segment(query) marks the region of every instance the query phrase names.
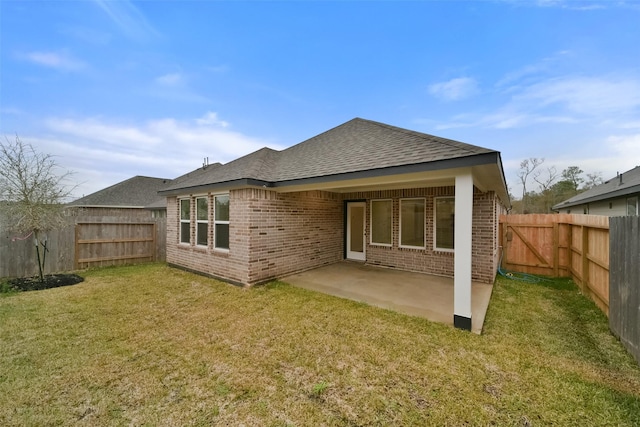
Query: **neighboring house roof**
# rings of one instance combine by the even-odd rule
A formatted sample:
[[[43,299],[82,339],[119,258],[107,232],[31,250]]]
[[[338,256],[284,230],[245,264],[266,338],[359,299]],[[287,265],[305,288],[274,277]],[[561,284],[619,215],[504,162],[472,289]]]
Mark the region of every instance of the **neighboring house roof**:
[[[168,185],[172,181],[169,179],[148,177],[142,176],[136,176],[91,194],[78,199],[66,205],[68,207],[94,207],[127,208],[143,208],[152,206],[156,209],[166,208],[166,197],[158,195],[158,191]]]
[[[640,193],[640,166],[636,166],[635,168],[621,174],[603,183],[555,205],[551,209],[558,210],[593,202],[621,197],[638,193]]]
[[[477,146],[363,119],[356,118],[305,141],[281,151],[264,148],[226,164],[197,170],[178,178],[159,192],[165,195],[173,195],[215,187],[230,187],[247,185],[265,187],[278,187],[315,182],[329,182],[341,179],[365,178],[375,176],[446,169],[492,163],[498,164],[502,174],[502,168],[498,152]]]

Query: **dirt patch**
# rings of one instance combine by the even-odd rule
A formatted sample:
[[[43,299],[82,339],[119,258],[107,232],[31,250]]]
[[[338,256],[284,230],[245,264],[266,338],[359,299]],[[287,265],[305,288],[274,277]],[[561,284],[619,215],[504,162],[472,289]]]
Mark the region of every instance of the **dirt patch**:
[[[82,282],[85,279],[75,274],[53,274],[44,276],[44,280],[42,282],[39,277],[22,278],[10,279],[7,283],[12,290],[19,291],[28,291],[48,289],[53,288],[72,285]]]

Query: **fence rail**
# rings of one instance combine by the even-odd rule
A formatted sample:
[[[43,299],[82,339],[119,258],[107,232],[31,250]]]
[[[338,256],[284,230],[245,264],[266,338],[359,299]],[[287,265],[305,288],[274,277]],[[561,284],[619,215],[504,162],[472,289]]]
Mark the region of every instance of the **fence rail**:
[[[501,233],[501,244],[504,249],[503,268],[514,271],[559,277],[571,277],[586,295],[593,299],[605,313],[609,313],[609,218],[602,216],[559,214],[535,214],[533,215],[504,215],[500,217]]]
[[[157,250],[156,237],[156,222],[138,222],[132,223],[110,222],[77,222],[75,226],[75,268],[80,269],[98,266],[117,265],[134,262],[152,261],[156,259]]]
[[[50,232],[46,235],[47,252],[44,272],[47,274],[74,270],[97,266],[118,265],[157,260],[162,261],[166,260],[166,218],[125,218],[109,217],[100,221],[93,217],[74,217],[69,219],[67,226]],[[16,236],[4,230],[0,230],[0,278],[7,277],[31,276],[39,274],[33,237]]]

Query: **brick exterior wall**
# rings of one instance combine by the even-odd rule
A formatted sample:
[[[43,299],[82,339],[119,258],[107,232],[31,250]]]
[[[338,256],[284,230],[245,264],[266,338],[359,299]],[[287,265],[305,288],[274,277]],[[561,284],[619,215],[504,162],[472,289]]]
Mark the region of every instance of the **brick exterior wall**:
[[[344,210],[346,201],[366,200],[366,262],[370,264],[451,277],[454,271],[453,252],[434,250],[434,198],[440,196],[454,196],[454,187],[429,188],[359,192],[342,194],[319,191],[284,193],[261,189],[243,189],[230,191],[230,239],[228,252],[213,249],[213,210],[210,208],[209,247],[179,244],[179,198],[169,198],[167,202],[167,259],[168,263],[240,284],[254,284],[339,261],[344,258]],[[493,192],[482,193],[475,189],[474,194],[472,250],[473,254],[472,280],[492,284],[497,269],[498,249],[497,244],[499,201]],[[399,248],[399,206],[401,198],[425,198],[425,249]],[[392,247],[369,244],[371,199],[391,199],[393,203]],[[195,221],[191,223],[191,242],[195,243]],[[191,197],[191,214],[195,216],[195,197]],[[213,196],[209,195],[209,207],[213,206]]]
[[[247,189],[234,194],[243,205],[243,209],[249,212],[251,223],[249,227],[249,283],[255,283],[336,262],[342,260],[343,236],[343,205],[340,194],[318,191],[287,193],[278,193],[266,190],[255,190]]]
[[[209,247],[179,244],[179,198],[168,198],[167,221],[167,262],[239,284],[252,284],[336,262],[342,259],[343,223],[343,204],[339,194],[318,191],[289,193],[278,193],[269,190],[253,189],[243,189],[230,191],[230,239],[228,252],[213,249],[213,212],[210,208]],[[191,208],[192,218],[195,213],[195,198],[191,197]],[[195,227],[192,220],[191,243],[195,242]],[[213,196],[209,195],[209,206],[213,206]]]

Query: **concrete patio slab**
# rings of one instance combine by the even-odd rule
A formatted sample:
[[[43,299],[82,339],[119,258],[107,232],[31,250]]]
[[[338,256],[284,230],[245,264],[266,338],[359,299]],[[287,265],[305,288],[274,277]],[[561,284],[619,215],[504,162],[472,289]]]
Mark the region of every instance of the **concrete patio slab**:
[[[375,306],[414,316],[423,317],[433,321],[453,325],[454,295],[454,282],[452,278],[443,277],[366,265],[362,263],[345,261],[281,278],[283,282],[306,289],[366,303]],[[472,285],[472,332],[479,334],[481,333],[492,290],[492,284],[474,283]]]

